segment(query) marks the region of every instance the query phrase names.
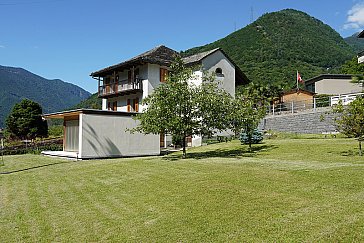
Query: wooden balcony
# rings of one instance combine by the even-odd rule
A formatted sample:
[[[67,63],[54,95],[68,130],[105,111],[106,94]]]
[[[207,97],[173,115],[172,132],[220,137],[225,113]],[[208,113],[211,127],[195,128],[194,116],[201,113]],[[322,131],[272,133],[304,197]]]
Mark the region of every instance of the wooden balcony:
[[[135,79],[133,83],[127,80],[124,80],[113,83],[102,85],[99,86],[98,96],[101,97],[106,97],[119,96],[138,93],[138,92],[142,92],[142,80],[140,79]]]

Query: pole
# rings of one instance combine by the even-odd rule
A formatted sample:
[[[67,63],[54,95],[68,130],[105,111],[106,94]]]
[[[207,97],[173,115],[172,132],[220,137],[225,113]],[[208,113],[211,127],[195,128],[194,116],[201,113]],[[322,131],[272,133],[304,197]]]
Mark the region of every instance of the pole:
[[[298,71],[297,69],[296,78],[297,92],[299,90],[298,77]]]
[[[1,138],[1,165],[4,165],[3,153],[4,147],[4,140],[5,139]]]

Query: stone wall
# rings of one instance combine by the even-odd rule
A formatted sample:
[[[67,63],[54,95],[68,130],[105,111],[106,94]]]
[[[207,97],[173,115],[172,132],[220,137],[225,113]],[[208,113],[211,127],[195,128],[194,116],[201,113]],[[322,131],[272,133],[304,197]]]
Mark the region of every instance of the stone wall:
[[[336,132],[336,129],[334,125],[334,114],[331,113],[331,108],[324,108],[314,111],[313,110],[302,112],[296,113],[292,113],[277,115],[269,115],[264,118],[261,122],[258,128],[261,130],[271,130],[284,132],[301,133],[319,134],[324,133]]]

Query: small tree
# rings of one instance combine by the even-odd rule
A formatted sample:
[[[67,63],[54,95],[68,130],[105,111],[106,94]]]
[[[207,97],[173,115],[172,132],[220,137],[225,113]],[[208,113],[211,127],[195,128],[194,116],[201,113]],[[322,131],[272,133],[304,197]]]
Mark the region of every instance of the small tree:
[[[216,131],[226,129],[228,125],[227,115],[229,111],[228,107],[231,97],[214,82],[205,77],[201,85],[195,85],[189,81],[195,79],[194,74],[196,67],[186,67],[180,57],[177,57],[175,61],[171,66],[171,71],[167,82],[156,88],[152,94],[142,101],[147,104],[147,108],[135,117],[141,122],[132,132],[137,132],[157,134],[163,132],[181,138],[183,150],[183,158],[186,158],[186,137],[196,135],[210,135]]]
[[[37,103],[28,99],[24,99],[19,103],[15,104],[11,112],[6,120],[6,127],[7,131],[10,135],[12,137],[20,139],[33,139],[37,137],[44,137],[48,135],[48,129],[47,122],[43,120],[41,116],[42,112],[41,106]]]
[[[358,97],[348,105],[344,107],[341,101],[334,109],[335,114],[336,113],[340,115],[335,118],[336,123],[338,130],[349,137],[352,137],[357,139],[359,143],[359,155],[362,156],[362,144],[361,144],[364,139],[364,97]]]

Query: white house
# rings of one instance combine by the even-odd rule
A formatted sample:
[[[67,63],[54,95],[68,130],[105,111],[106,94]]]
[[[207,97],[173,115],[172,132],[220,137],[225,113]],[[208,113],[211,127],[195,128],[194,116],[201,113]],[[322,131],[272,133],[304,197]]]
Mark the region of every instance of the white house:
[[[166,77],[169,71],[169,67],[176,55],[180,55],[176,51],[164,46],[158,46],[151,50],[125,61],[91,73],[92,77],[98,81],[98,95],[102,100],[102,110],[96,110],[84,109],[54,113],[44,115],[45,119],[60,118],[64,120],[64,142],[63,151],[56,152],[44,151],[43,154],[72,157],[77,157],[81,159],[94,158],[155,155],[160,154],[160,148],[168,145],[168,137],[157,135],[130,134],[127,130],[135,127],[138,122],[132,119],[133,114],[143,111],[142,100],[153,92],[153,90],[166,81]],[[243,73],[220,48],[183,58],[185,65],[200,64],[204,70],[215,73],[217,79],[221,82],[221,86],[234,96],[236,86],[250,82]],[[197,84],[202,82],[203,70],[199,70],[195,73],[199,78],[190,81]],[[201,144],[201,138],[197,137],[188,142],[192,146],[197,146]]]

